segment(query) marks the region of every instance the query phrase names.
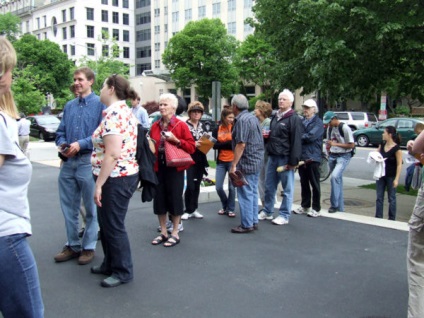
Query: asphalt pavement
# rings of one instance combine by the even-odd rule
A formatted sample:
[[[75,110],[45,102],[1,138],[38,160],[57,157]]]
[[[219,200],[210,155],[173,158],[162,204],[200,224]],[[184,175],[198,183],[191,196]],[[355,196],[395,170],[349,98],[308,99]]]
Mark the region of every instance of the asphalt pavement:
[[[136,192],[131,200],[126,223],[131,244],[135,275],[134,282],[110,289],[100,287],[101,276],[90,274],[89,265],[81,266],[74,260],[57,265],[52,258],[62,247],[66,239],[63,218],[60,210],[57,187],[58,163],[56,157],[37,155],[34,150],[31,155],[34,170],[29,192],[33,230],[33,235],[29,240],[37,260],[46,312],[44,317],[285,317],[289,318],[330,317],[338,318],[351,317],[406,317],[408,291],[406,269],[407,227],[405,222],[373,219],[373,207],[363,207],[374,204],[376,192],[357,188],[358,180],[345,180],[345,198],[368,202],[357,208],[347,204],[345,213],[326,213],[329,186],[323,183],[323,217],[317,218],[293,215],[288,225],[277,226],[268,221],[261,221],[257,232],[246,234],[231,234],[230,228],[239,224],[238,210],[236,219],[217,215],[220,205],[212,186],[202,190],[199,211],[205,215],[205,219],[184,221],[184,230],[180,235],[181,243],[174,247],[153,246],[149,243],[156,235],[157,220],[152,211],[152,203],[142,203],[140,193]],[[410,214],[414,198],[398,199],[398,204]],[[93,264],[99,264],[102,259],[102,250],[99,242]],[[295,204],[299,204],[301,195],[296,181]]]

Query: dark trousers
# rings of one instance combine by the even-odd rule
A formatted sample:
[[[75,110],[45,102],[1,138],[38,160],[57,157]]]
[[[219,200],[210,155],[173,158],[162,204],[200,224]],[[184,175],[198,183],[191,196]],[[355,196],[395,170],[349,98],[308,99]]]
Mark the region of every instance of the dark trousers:
[[[311,207],[311,200],[312,202],[312,209],[318,212],[321,210],[320,199],[320,175],[319,170],[320,162],[312,162],[303,165],[299,167],[299,172],[301,188],[301,205],[303,208],[307,208]]]
[[[125,177],[108,178],[102,188],[102,198],[101,202],[102,206],[97,208],[98,218],[100,230],[101,241],[104,253],[104,259],[101,267],[103,271],[111,272],[112,276],[124,282],[132,281],[133,275],[133,267],[129,239],[125,227],[125,219],[128,208],[129,202],[138,184],[138,174]]]
[[[198,200],[200,192],[200,185],[202,181],[204,168],[200,169],[196,165],[192,165],[187,171],[187,181],[186,190],[184,194],[185,206],[185,213],[193,213],[198,207]]]

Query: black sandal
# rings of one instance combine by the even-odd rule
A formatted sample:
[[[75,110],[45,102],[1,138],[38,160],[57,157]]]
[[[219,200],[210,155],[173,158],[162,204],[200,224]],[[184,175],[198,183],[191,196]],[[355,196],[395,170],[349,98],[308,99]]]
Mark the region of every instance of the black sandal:
[[[161,235],[157,237],[150,243],[153,245],[158,245],[163,243],[167,241],[168,241],[168,237],[167,237],[162,234],[159,234]]]
[[[172,235],[171,234],[170,239],[169,237],[166,243],[168,243],[163,245],[166,247],[172,247],[178,244],[179,244],[180,240],[180,239]]]

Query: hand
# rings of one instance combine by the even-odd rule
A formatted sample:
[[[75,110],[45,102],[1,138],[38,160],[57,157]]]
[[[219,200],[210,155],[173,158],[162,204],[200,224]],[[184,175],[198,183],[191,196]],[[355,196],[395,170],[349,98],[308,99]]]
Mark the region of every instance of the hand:
[[[95,204],[99,207],[102,207],[101,201],[102,197],[102,187],[96,185],[95,189],[94,200]]]
[[[68,151],[64,153],[65,157],[66,157],[70,158],[75,156],[80,150],[80,146],[78,142],[75,142],[71,144],[70,143]]]
[[[398,184],[398,182],[399,181],[395,180],[393,182],[393,187],[396,188],[397,188]]]
[[[236,166],[231,166],[229,173],[234,173],[236,170]]]
[[[407,149],[409,153],[412,153],[412,148],[414,144],[414,141],[413,140],[409,140],[407,143]]]

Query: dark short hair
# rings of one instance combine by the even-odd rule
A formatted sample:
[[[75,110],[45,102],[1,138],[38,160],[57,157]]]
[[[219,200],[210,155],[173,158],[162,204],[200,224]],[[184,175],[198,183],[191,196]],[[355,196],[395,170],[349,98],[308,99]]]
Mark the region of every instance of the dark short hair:
[[[95,78],[95,73],[88,67],[81,67],[74,71],[74,75],[81,73],[84,74],[87,79],[87,80],[91,81],[92,79],[94,82]]]
[[[135,99],[139,96],[138,95],[135,91],[130,85],[129,81],[125,78],[122,76],[115,74],[113,74],[106,79],[106,84],[110,87],[114,87],[115,93],[118,98],[118,99],[123,100],[131,99]]]

